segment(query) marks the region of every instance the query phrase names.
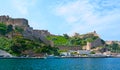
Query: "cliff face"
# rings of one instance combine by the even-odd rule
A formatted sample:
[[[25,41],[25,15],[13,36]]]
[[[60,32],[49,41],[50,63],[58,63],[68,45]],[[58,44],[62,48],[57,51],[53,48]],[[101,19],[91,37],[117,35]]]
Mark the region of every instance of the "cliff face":
[[[91,43],[91,47],[96,47],[103,46],[104,45],[99,37],[98,39],[97,39],[93,42]]]

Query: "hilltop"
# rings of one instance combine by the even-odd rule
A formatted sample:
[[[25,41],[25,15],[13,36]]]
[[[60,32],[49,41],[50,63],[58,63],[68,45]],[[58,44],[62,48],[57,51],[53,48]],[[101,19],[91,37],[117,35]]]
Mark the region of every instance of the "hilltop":
[[[46,30],[35,30],[31,27],[30,27],[27,19],[21,18],[12,18],[8,16],[2,15],[4,16],[0,16],[0,49],[8,52],[12,54],[12,55],[19,56],[27,56],[32,57],[39,56],[37,57],[44,56],[46,53],[49,54],[59,55],[61,51],[76,50],[90,50],[96,52],[104,52],[108,51],[115,52],[120,52],[120,42],[112,41],[112,43],[109,41],[105,41],[99,37],[99,33],[98,35],[96,31],[94,31],[89,33],[83,34],[75,33],[74,36],[70,36],[66,34],[60,35],[56,35],[52,34]]]

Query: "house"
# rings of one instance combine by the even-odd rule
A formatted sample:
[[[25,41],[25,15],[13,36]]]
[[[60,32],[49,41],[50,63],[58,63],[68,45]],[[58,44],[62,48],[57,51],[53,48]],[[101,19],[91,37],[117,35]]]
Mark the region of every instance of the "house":
[[[59,55],[64,56],[71,56],[71,53],[69,52],[63,52]]]
[[[90,54],[91,51],[87,50],[79,50],[76,52],[80,55],[85,55],[83,54],[87,55]]]

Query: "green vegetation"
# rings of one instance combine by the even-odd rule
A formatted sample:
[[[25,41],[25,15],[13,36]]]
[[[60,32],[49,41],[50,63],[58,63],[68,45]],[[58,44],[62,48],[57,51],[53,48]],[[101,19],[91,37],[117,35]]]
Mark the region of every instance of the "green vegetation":
[[[59,55],[58,49],[59,50],[57,47],[45,46],[42,47],[38,49],[37,48],[35,52],[38,53],[45,53],[50,54]]]
[[[0,33],[1,35],[5,35],[7,31],[7,27],[4,23],[0,23]]]
[[[68,52],[68,50],[59,50],[59,53],[64,52]]]
[[[0,49],[10,52],[11,50],[10,51],[10,46],[12,46],[12,42],[13,44],[12,39],[9,39],[4,37],[0,37]]]
[[[1,23],[0,21],[0,35],[4,35],[12,31],[13,31],[13,26],[11,25],[6,25],[5,23]]]
[[[95,52],[93,51],[91,51],[90,54],[95,54]]]
[[[3,50],[4,50],[16,56],[20,56],[24,55],[24,52],[28,50],[30,50],[35,53],[43,53],[52,54],[59,55],[58,50],[58,48],[54,47],[47,46],[46,47],[44,43],[41,43],[37,41],[33,41],[28,39],[24,39],[26,38],[19,36],[14,37],[13,39],[11,39],[4,37],[0,37],[0,49]]]
[[[12,25],[8,25],[7,28],[7,33],[9,33],[9,32],[13,31],[13,26]]]
[[[92,36],[87,38],[86,39],[87,42],[92,42],[98,38],[97,36]]]
[[[110,45],[106,45],[107,50],[108,49],[112,52],[116,53],[120,53],[120,45],[116,44],[118,43],[114,43]]]
[[[28,38],[23,37],[23,33],[24,29],[22,27],[16,26],[13,27],[12,25],[7,25],[4,23],[0,22],[0,49],[3,50],[4,50],[16,56],[21,56],[35,54],[51,54],[58,55],[62,52],[66,52],[68,50],[60,50],[56,47],[62,46],[73,47],[79,46],[82,49],[87,43],[88,42],[93,42],[100,37],[96,36],[93,35],[95,34],[89,34],[79,35],[78,33],[74,36],[73,37],[69,37],[67,34],[63,34],[63,36],[57,35],[59,36],[53,35],[47,36],[46,39],[52,41],[54,43],[54,47],[49,46],[47,45],[43,42],[37,39],[33,40],[32,40]],[[120,53],[120,45],[116,43],[114,43],[110,45],[102,46],[100,47],[99,51],[103,52],[107,50],[108,52],[108,50],[112,52],[119,53]],[[102,44],[105,44],[105,41],[101,39]],[[91,54],[95,54],[94,50],[93,52],[92,50]],[[75,54],[77,53],[73,53],[73,55]]]
[[[22,33],[24,31],[21,27],[17,26],[15,26],[15,31]]]
[[[82,46],[86,45],[87,41],[85,39],[79,38],[73,38],[75,37],[71,38],[70,43],[71,44],[74,46]]]
[[[12,25],[7,25],[4,23],[0,23],[0,49],[3,50],[4,50],[12,54],[13,55],[18,56],[22,56],[26,54],[25,51],[27,51],[31,50],[31,53],[35,53],[33,54],[37,53],[38,54],[43,53],[52,54],[59,55],[58,50],[58,48],[54,47],[47,46],[47,45],[42,42],[37,40],[33,40],[27,39],[22,36],[22,32],[24,31],[21,27],[15,26],[15,28],[14,30]],[[6,35],[6,34],[12,37],[8,38]],[[27,55],[29,55],[28,53]]]
[[[69,39],[67,39],[63,36],[48,36],[47,39],[53,41],[55,45],[55,46],[68,45]]]
[[[81,39],[78,35],[78,37],[74,36],[75,37],[70,37],[66,34],[63,34],[63,36],[48,36],[47,39],[53,41],[55,46],[83,46],[87,44],[87,42],[92,42],[98,38],[99,37],[95,36],[92,35],[88,37],[88,34],[86,37],[82,38]]]
[[[18,36],[19,37],[14,37],[13,40],[13,45],[11,47],[12,52],[16,55],[24,55],[24,51],[29,50],[30,50],[35,53],[42,53],[53,54],[58,55],[59,53],[58,52],[58,48],[53,47],[49,46],[47,46],[43,43],[38,41],[28,40],[30,39],[25,39],[24,37]]]

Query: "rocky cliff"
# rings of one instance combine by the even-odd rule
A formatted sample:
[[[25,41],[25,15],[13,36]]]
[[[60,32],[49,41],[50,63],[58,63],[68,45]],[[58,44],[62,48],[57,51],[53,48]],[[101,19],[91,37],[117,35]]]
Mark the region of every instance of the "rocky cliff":
[[[12,55],[5,51],[1,50],[0,51],[0,57],[12,57]]]

